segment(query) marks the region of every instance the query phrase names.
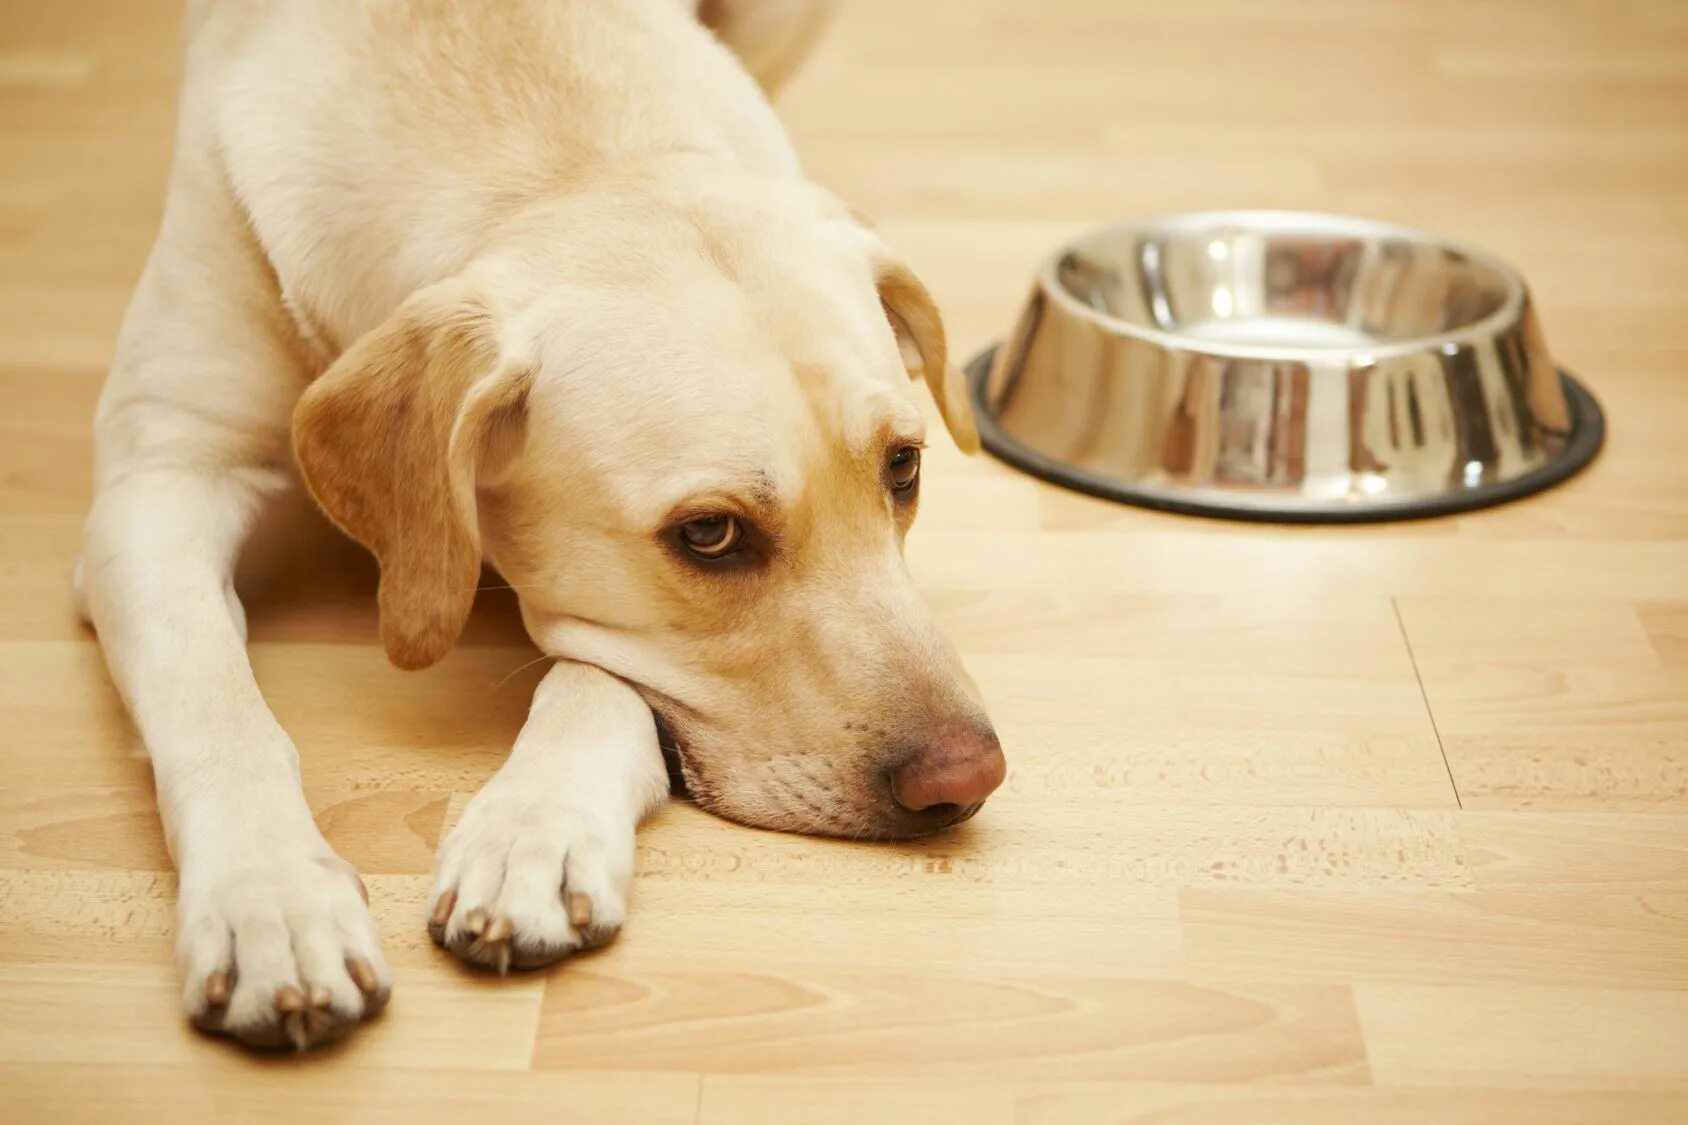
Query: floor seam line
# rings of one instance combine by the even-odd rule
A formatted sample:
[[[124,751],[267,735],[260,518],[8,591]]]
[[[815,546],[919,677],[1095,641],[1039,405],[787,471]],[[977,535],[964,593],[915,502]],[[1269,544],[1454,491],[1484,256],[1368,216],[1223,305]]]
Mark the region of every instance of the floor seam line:
[[[1389,600],[1416,680],[1424,707],[1432,728],[1457,807],[1463,810],[1463,803],[1445,746],[1413,647],[1396,597],[1391,596]]]

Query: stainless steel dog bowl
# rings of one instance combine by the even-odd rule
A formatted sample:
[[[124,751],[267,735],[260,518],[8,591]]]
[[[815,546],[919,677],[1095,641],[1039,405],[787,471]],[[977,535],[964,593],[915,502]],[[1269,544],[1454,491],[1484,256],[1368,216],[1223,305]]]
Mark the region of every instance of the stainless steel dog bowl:
[[[999,457],[1040,477],[1097,495],[1165,510],[1236,518],[1304,522],[1350,522],[1442,514],[1502,502],[1557,483],[1593,459],[1603,439],[1603,414],[1587,391],[1553,365],[1523,281],[1510,267],[1479,251],[1421,232],[1367,220],[1303,213],[1239,211],[1179,215],[1092,231],[1059,251],[1043,265],[1019,324],[1005,344],[974,359],[968,372],[984,444]]]

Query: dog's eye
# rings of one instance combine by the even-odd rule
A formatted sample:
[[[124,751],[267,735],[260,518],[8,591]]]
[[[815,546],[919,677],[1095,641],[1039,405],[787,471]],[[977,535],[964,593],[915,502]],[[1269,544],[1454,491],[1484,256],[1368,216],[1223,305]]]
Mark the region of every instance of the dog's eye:
[[[742,536],[741,525],[735,517],[728,515],[713,515],[692,519],[680,525],[679,534],[681,541],[687,550],[699,558],[710,560],[722,558],[733,553],[739,547]]]
[[[918,481],[920,466],[920,450],[913,446],[904,446],[895,451],[890,458],[888,470],[891,487],[896,493],[907,493],[913,489]]]

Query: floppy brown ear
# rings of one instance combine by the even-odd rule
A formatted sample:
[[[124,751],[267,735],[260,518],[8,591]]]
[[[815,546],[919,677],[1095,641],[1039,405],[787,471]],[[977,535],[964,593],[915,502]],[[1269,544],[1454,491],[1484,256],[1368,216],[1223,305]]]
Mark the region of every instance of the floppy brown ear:
[[[416,293],[389,320],[354,343],[303,395],[293,415],[293,448],[304,479],[319,504],[338,525],[374,553],[380,566],[379,602],[382,638],[391,662],[403,668],[423,668],[442,658],[460,636],[473,603],[482,563],[476,512],[476,480],[482,458],[497,431],[520,424],[529,383],[528,367],[500,358],[494,316],[454,281]]]
[[[974,453],[979,447],[979,439],[964,378],[960,370],[949,363],[945,331],[938,311],[928,291],[908,267],[895,259],[881,258],[875,269],[879,298],[893,329],[910,377],[923,376],[952,438],[963,452]]]

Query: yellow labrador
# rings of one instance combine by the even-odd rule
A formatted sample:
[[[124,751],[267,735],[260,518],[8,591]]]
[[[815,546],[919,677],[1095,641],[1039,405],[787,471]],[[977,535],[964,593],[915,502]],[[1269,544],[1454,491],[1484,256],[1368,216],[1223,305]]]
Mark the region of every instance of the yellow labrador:
[[[323,841],[301,793],[296,750],[263,702],[248,663],[232,566],[261,510],[301,478],[328,514],[379,559],[381,634],[393,662],[411,669],[439,660],[463,629],[484,561],[517,589],[527,631],[554,662],[512,753],[442,845],[429,913],[434,938],[468,961],[502,969],[543,964],[610,938],[624,921],[637,822],[668,790],[658,728],[666,728],[700,804],[746,824],[883,838],[931,832],[969,816],[1004,777],[1003,757],[972,685],[911,584],[900,551],[917,506],[923,423],[908,376],[922,373],[959,444],[977,440],[932,300],[902,262],[836,200],[807,182],[764,96],[815,38],[826,0],[555,0],[205,0],[189,5],[178,137],[162,227],[128,312],[97,418],[97,492],[77,577],[87,611],[153,761],[162,818],[180,876],[178,949],[191,1019],[249,1042],[306,1045],[340,1035],[382,1006],[391,982],[355,871]]]

